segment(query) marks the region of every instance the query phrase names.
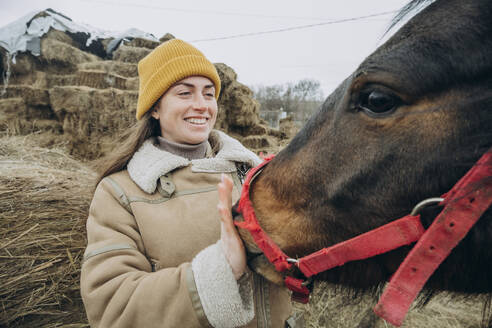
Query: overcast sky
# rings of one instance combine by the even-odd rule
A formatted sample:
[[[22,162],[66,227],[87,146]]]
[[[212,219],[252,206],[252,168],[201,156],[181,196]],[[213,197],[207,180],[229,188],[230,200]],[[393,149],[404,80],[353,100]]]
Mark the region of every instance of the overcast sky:
[[[313,0],[250,0],[246,1],[218,0],[203,1],[110,0],[0,0],[0,27],[7,24],[34,10],[53,9],[69,17],[74,21],[113,31],[121,31],[133,27],[152,34],[158,38],[168,33],[191,43],[201,50],[212,62],[224,62],[237,72],[239,81],[249,86],[261,84],[266,85],[297,81],[306,77],[320,81],[325,97],[356,68],[360,62],[380,45],[384,34],[394,14],[377,14],[397,11],[405,4],[408,0],[345,0],[341,1]],[[379,15],[369,18],[358,18],[369,15]],[[342,23],[332,21],[348,20]],[[248,36],[232,37],[254,33]],[[208,39],[223,38],[218,40]]]

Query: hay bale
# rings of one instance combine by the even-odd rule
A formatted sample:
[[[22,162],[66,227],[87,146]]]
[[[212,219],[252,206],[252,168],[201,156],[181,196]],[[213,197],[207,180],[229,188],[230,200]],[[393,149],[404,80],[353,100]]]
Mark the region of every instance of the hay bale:
[[[127,78],[126,80],[125,89],[128,90],[138,90],[139,88],[139,78],[137,77],[133,77],[135,78]]]
[[[0,326],[19,327],[52,327],[65,325],[72,327],[88,327],[79,292],[80,263],[86,243],[85,232],[85,223],[93,187],[95,174],[83,165],[55,149],[47,149],[36,146],[31,140],[35,140],[36,136],[30,138],[14,137],[0,139],[0,206],[2,210],[0,222],[0,297]]]
[[[134,110],[136,107],[138,95],[136,91],[124,91],[116,89],[98,89],[81,86],[69,86],[65,87],[55,87],[49,90],[51,105],[60,120],[63,121],[67,113],[73,114],[84,124],[89,124],[97,129],[100,124],[105,124],[100,128],[105,130],[110,129],[112,134],[121,127],[120,122],[125,120],[124,128],[128,128],[127,123],[130,119],[133,124],[134,116]]]
[[[272,137],[263,135],[252,135],[244,138],[241,141],[244,146],[258,151],[272,148],[276,145],[275,141]]]
[[[81,70],[96,70],[105,71],[106,73],[119,75],[124,77],[128,77],[132,78],[137,77],[138,73],[136,64],[117,61],[102,61],[98,62],[94,62],[82,63],[77,66]]]
[[[46,82],[47,83],[44,84],[47,89],[57,86],[76,85],[78,85],[78,78],[76,74],[47,74],[45,78]]]
[[[141,48],[129,46],[122,44],[118,48],[113,54],[113,60],[136,64],[149,53],[151,52],[151,49],[145,48]]]
[[[230,94],[222,100],[222,106],[227,106],[228,110],[227,122],[231,128],[237,127],[242,128],[255,125],[259,123],[259,103],[252,98],[252,94],[249,94],[250,90],[246,86],[237,84],[235,82],[235,85],[229,88]]]
[[[28,105],[35,106],[49,106],[49,96],[48,91],[44,88],[40,88],[34,87],[30,85],[11,85],[6,88],[4,96],[1,98],[23,98],[24,102]]]
[[[175,39],[174,35],[170,34],[171,33],[167,33],[159,39],[160,43],[162,43],[168,41],[172,39]]]
[[[79,70],[77,73],[76,85],[83,86],[87,86],[93,88],[103,89],[110,88],[115,88],[124,90],[128,89],[133,90],[133,85],[127,82],[128,79],[122,76],[116,74],[108,73],[104,71],[100,70]],[[130,86],[130,88],[127,87]]]
[[[0,99],[0,122],[2,122],[24,115],[26,110],[26,106],[24,100],[20,97],[11,97],[13,98]]]
[[[270,128],[266,125],[258,124],[253,126],[252,126],[247,129],[246,135],[268,135],[270,132],[271,128]]]
[[[6,88],[6,98],[0,100],[0,131],[4,131],[9,135],[25,135],[31,133],[42,131],[50,131],[59,134],[62,132],[61,125],[56,119],[55,115],[49,104],[49,96],[47,90],[24,85],[17,85]]]
[[[235,72],[227,65],[221,63],[215,64],[222,83],[221,94],[218,103],[220,109],[218,114],[216,126],[226,131],[235,132],[244,135],[246,129],[259,123],[259,103],[253,97],[252,91],[247,87],[236,80],[237,76]]]
[[[136,37],[138,38],[133,38],[130,42],[124,43],[127,45],[133,47],[137,47],[151,49],[151,50],[157,47],[160,43],[156,41],[154,41],[147,39]]]
[[[53,28],[49,28],[51,29],[42,37],[51,39],[68,44],[72,46],[77,47],[77,43],[73,41],[73,40],[66,32],[62,31]]]
[[[58,41],[54,39],[48,38],[43,38],[41,41],[41,47],[42,59],[50,64],[56,63],[58,66],[62,66],[68,68],[73,71],[76,71],[78,63],[98,61],[102,59],[90,53],[81,50],[75,47],[63,42]]]
[[[7,99],[0,99],[0,131],[6,131],[7,134],[14,135],[21,134],[24,130],[24,122],[21,118],[25,116],[26,110],[26,106],[24,100],[21,98],[9,98]]]
[[[39,58],[27,53],[20,53],[16,55],[15,59],[15,63],[7,56],[3,54],[3,51],[0,51],[0,54],[2,54],[2,63],[3,67],[10,70],[9,80],[9,84],[31,84],[35,82],[35,78],[33,77],[33,73],[40,70],[42,65],[41,64]]]
[[[94,159],[102,155],[111,148],[108,145],[114,142],[114,136],[131,126],[135,121],[134,111],[137,101],[137,91],[125,91],[112,88],[104,89],[96,89],[88,87],[69,86],[67,87],[55,87],[49,90],[51,106],[63,128],[64,140],[68,141],[69,153],[76,156],[87,159]]]
[[[298,133],[300,129],[296,125],[293,120],[293,117],[294,116],[290,115],[285,118],[280,120],[279,125],[279,130],[284,133],[287,139],[291,139],[293,137]]]

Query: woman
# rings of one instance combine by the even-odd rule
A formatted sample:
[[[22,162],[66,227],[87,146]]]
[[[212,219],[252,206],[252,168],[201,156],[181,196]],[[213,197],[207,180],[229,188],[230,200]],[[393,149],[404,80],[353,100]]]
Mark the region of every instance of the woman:
[[[88,244],[84,257],[81,276],[81,292],[90,324],[94,327],[235,327],[283,327],[291,309],[289,297],[284,289],[270,284],[257,275],[247,270],[244,247],[233,225],[230,212],[231,202],[239,198],[240,184],[237,169],[240,165],[250,167],[259,164],[258,158],[234,139],[221,132],[212,130],[217,116],[217,100],[220,90],[220,79],[214,66],[194,47],[180,40],[173,40],[163,43],[138,63],[140,83],[137,111],[138,127],[104,170],[95,192],[87,223]]]

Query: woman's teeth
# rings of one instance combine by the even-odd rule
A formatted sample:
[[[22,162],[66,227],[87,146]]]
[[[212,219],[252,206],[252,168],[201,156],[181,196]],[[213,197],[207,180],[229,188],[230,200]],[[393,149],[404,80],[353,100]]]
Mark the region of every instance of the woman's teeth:
[[[188,118],[184,120],[186,121],[193,124],[205,124],[207,120],[206,118]]]

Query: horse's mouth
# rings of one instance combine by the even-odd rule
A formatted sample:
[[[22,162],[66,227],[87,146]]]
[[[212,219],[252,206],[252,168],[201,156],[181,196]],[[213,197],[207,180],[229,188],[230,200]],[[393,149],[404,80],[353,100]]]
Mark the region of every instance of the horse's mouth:
[[[275,267],[271,264],[263,253],[254,253],[256,254],[247,253],[247,259],[248,267],[253,271],[258,274],[262,276],[273,283],[282,286],[284,283],[284,278],[282,274],[276,271]]]
[[[252,261],[256,258],[263,255],[263,253],[261,252],[251,252],[249,248],[246,245],[246,253],[247,261],[248,263]]]

